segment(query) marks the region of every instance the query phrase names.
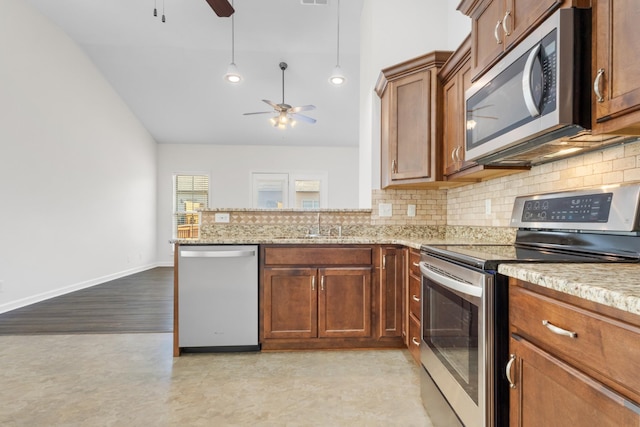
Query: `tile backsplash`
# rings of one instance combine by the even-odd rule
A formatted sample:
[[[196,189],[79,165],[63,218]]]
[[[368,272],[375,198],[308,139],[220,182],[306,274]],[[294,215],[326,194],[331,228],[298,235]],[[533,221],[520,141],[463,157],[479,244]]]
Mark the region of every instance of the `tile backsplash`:
[[[613,147],[537,166],[528,171],[496,179],[447,190],[447,226],[473,225],[477,226],[508,227],[514,200],[516,196],[531,194],[570,190],[586,187],[602,185],[628,183],[640,181],[640,139],[632,143]]]
[[[508,227],[515,197],[521,195],[570,190],[598,185],[640,182],[640,139],[636,141],[533,167],[528,171],[486,181],[443,190],[411,190],[407,189],[373,190],[372,197],[372,223],[377,225],[388,224],[398,225],[402,224],[488,227]],[[392,204],[392,217],[380,217],[378,208],[381,203]],[[416,217],[407,217],[407,208],[409,204],[416,204]]]

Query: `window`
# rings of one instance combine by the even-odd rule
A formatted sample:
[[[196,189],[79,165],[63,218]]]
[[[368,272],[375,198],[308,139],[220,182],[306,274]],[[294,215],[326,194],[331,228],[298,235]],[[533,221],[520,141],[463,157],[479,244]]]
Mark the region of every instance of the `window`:
[[[295,208],[310,209],[316,209],[320,208],[321,180],[306,180],[296,179],[294,182]]]
[[[199,216],[198,209],[203,209],[208,207],[209,193],[209,177],[205,175],[174,175],[174,209],[173,234],[174,238],[187,239],[195,239],[199,237]]]
[[[274,173],[253,173],[252,178],[253,208],[284,208],[288,207],[288,184],[289,186],[288,174]]]
[[[280,209],[284,208],[307,209],[317,209],[327,207],[328,192],[327,187],[327,172],[322,173],[300,173],[296,174],[280,173],[252,173],[253,208],[259,208]]]

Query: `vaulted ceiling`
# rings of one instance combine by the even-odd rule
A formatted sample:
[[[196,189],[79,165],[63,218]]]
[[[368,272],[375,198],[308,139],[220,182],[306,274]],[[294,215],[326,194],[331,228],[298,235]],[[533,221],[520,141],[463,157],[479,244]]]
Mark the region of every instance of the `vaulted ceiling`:
[[[328,0],[328,5],[303,5],[301,0],[235,0],[235,62],[245,80],[234,86],[222,80],[231,59],[231,18],[219,18],[204,0],[26,0],[64,30],[86,53],[147,129],[159,143],[180,143],[252,145],[357,146],[358,137],[360,14],[364,0],[342,0],[340,4],[340,65],[349,80],[341,87],[334,87],[327,81],[337,60],[338,0]],[[278,64],[283,61],[289,65],[285,73],[285,102],[294,106],[313,104],[317,109],[303,113],[318,120],[316,124],[298,123],[295,128],[281,130],[269,125],[270,114],[244,116],[244,112],[267,111],[271,108],[260,100],[267,99],[277,103],[282,102],[282,75]],[[159,16],[153,15],[155,6]]]

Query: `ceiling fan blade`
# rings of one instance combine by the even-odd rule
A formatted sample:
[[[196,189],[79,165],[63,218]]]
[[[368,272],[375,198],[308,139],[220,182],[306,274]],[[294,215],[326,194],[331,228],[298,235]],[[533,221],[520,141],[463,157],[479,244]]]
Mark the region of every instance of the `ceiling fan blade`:
[[[263,99],[262,101],[269,105],[277,111],[281,111],[281,107],[277,104],[269,100]]]
[[[291,116],[296,119],[299,120],[312,124],[316,123],[316,119],[303,115],[294,113],[292,113]]]
[[[214,11],[219,17],[230,17],[234,13],[234,9],[228,0],[205,0],[211,7]]]
[[[288,111],[291,113],[296,113],[301,111],[305,111],[314,110],[316,107],[313,105],[305,105],[303,106],[293,107]]]
[[[248,115],[265,114],[273,114],[273,111],[264,111],[260,112],[255,112],[243,113],[243,115]]]

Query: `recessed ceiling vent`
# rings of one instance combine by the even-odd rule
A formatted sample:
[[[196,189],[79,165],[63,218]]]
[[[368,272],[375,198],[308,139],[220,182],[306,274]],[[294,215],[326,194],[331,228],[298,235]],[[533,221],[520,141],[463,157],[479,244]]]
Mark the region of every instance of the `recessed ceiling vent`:
[[[330,0],[301,0],[301,4],[304,5],[328,5],[328,1]]]

